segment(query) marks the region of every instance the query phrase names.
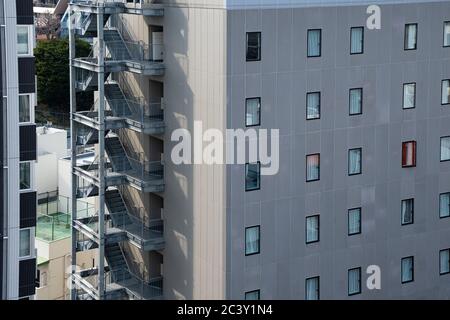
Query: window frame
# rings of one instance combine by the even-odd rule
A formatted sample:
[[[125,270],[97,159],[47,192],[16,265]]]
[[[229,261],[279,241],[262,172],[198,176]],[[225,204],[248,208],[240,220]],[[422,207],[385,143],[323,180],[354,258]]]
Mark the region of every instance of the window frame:
[[[403,83],[402,98],[402,109],[405,110],[415,109],[416,107],[416,102],[417,90],[417,86],[416,82],[409,82],[407,83]],[[408,85],[414,85],[414,98],[413,107],[407,108],[405,108],[405,87]]]
[[[408,140],[410,141],[406,141],[402,142],[402,149],[401,160],[402,168],[409,168],[416,167],[417,165],[417,141],[413,140]],[[413,157],[412,162],[414,162],[410,165],[408,164],[404,164],[404,157],[403,159],[404,154],[405,146],[410,143],[412,143],[413,147]]]
[[[348,101],[350,102],[348,104],[349,108],[349,116],[355,116],[363,114],[363,97],[364,91],[362,87],[358,87],[356,88],[350,88],[349,91]],[[360,97],[360,112],[358,113],[351,113],[351,92],[353,91],[356,90],[360,91],[361,96]]]
[[[246,162],[244,171],[245,170],[244,174],[245,178],[245,185],[244,183],[245,188],[245,192],[247,192],[256,191],[261,189],[261,163],[262,162],[258,161],[254,163]],[[247,167],[251,164],[256,164],[258,167],[257,186],[256,188],[248,189],[247,186]]]
[[[245,127],[252,127],[261,126],[261,109],[262,111],[261,104],[261,97],[251,97],[245,99]],[[259,108],[258,116],[258,120],[257,124],[249,125],[247,123],[247,117],[248,111],[247,113],[248,107],[248,101],[250,101],[251,100],[258,100]]]
[[[18,257],[19,255],[19,260],[26,260],[33,257],[33,249],[34,247],[33,234],[32,232],[34,227],[31,227],[27,228],[23,228],[19,229],[19,250]],[[29,244],[28,242],[29,248],[29,253],[26,255],[21,256],[21,247],[22,243],[21,238],[21,233],[24,232],[28,232],[29,234]]]
[[[28,161],[19,161],[19,191],[22,192],[27,192],[34,191],[34,160],[30,160]],[[30,179],[30,186],[31,187],[22,189],[21,186],[21,164],[23,164],[28,163],[29,165],[30,171],[29,169],[30,176],[29,181]]]
[[[321,172],[320,163],[320,153],[315,153],[311,154],[307,154],[306,157],[305,170],[305,174],[306,182],[309,182],[320,181],[320,176]],[[310,157],[311,156],[318,156],[318,175],[317,179],[313,179],[309,180],[308,177],[308,157]]]
[[[439,252],[439,274],[440,276],[450,274],[450,248],[446,248],[448,249],[441,249]],[[449,271],[443,272],[442,273],[441,266],[441,253],[445,251],[448,251],[449,253],[449,262],[448,260],[449,267]]]
[[[449,207],[449,214],[445,216],[442,216],[441,213],[441,197],[444,195],[449,195],[449,199],[450,197],[450,192],[444,192],[439,194],[439,218],[441,219],[450,218],[450,204]]]
[[[408,198],[406,199],[402,199],[401,202],[401,225],[404,226],[414,224],[415,206],[415,199],[413,198]],[[412,217],[411,222],[405,223],[403,221],[403,203],[412,200]]]
[[[18,94],[19,98],[19,125],[25,125],[34,124],[35,122],[34,114],[35,100],[35,94],[33,93],[24,93],[22,94]],[[21,122],[20,119],[20,97],[23,96],[29,96],[29,107],[30,117],[30,121],[26,122]]]
[[[449,42],[446,46],[445,42],[446,38],[445,37],[446,33],[445,32],[446,24],[448,24],[450,28],[450,20],[447,21],[444,21],[443,24],[443,48],[447,48],[450,47],[450,40]]]
[[[17,56],[20,57],[28,57],[33,56],[34,42],[34,32],[33,34],[34,29],[32,25],[17,25],[17,37],[16,41],[17,51]],[[19,28],[26,28],[27,30],[27,45],[28,49],[27,53],[19,53],[18,46],[19,46],[18,37],[19,32],[18,31]]]
[[[246,258],[248,256],[250,256],[260,254],[261,250],[261,226],[259,225],[252,225],[254,226],[245,227],[244,234],[244,250]],[[247,241],[247,230],[250,229],[254,229],[252,228],[257,228],[258,230],[258,251],[256,252],[251,253],[247,253],[247,245],[246,247]]]
[[[318,58],[322,56],[321,54],[322,52],[322,29],[320,28],[315,28],[311,29],[307,29],[307,48],[306,52],[307,54],[307,58]],[[309,47],[310,49],[309,40],[309,32],[312,31],[319,31],[319,54],[317,55],[309,55]]]
[[[246,32],[246,62],[254,62],[261,61],[262,53],[262,35],[261,31],[250,31]],[[254,59],[249,59],[248,55],[249,51],[249,35],[252,34],[257,34],[258,36],[259,43],[258,50],[258,57]]]
[[[414,256],[409,256],[401,258],[401,266],[400,264],[401,270],[401,283],[404,284],[414,282],[415,265]],[[407,260],[405,259],[411,259],[412,261],[412,276],[410,280],[404,281],[403,280],[403,260]]]
[[[309,277],[305,279],[305,300],[308,301],[315,301],[313,300],[308,300],[307,297],[308,291],[308,287],[307,285],[309,280],[317,279],[317,291],[316,289],[317,295],[317,299],[315,300],[320,300],[320,276],[312,276],[314,277]]]
[[[315,243],[320,242],[320,214],[313,214],[315,215],[306,216],[305,219],[305,244],[307,245]],[[316,240],[308,241],[308,222],[307,224],[309,218],[317,218],[317,238]]]
[[[348,150],[348,176],[362,175],[362,148],[360,147],[356,148],[353,148]],[[357,150],[359,151],[360,159],[360,165],[359,172],[354,173],[350,173],[350,154],[352,151],[356,151]]]
[[[352,296],[357,295],[362,293],[362,269],[361,267],[358,267],[354,268],[348,269],[347,282],[347,289],[348,296]],[[350,292],[350,273],[351,271],[355,271],[357,270],[359,274],[359,291],[351,293]]]
[[[321,101],[322,103],[321,95],[321,91],[314,91],[310,92],[307,92],[306,95],[306,119],[307,121],[316,120],[320,120],[321,118]],[[318,117],[312,118],[308,118],[308,96],[315,94],[313,95],[317,94],[318,96]]]
[[[417,50],[418,46],[418,23],[406,23],[404,27],[404,51],[410,51]],[[415,31],[415,43],[414,48],[407,48],[407,31],[409,26],[413,26],[414,25],[416,26]]]
[[[348,236],[352,236],[360,234],[362,234],[362,208],[360,207],[354,207],[356,208],[352,208],[348,209],[347,215],[348,221],[347,226],[348,232]],[[355,210],[359,210],[359,230],[358,232],[350,233],[350,212]]]
[[[257,301],[261,300],[261,294],[260,289],[255,289],[257,290],[246,291],[244,294],[244,300],[246,301],[250,301],[253,299],[247,299],[247,294],[257,293],[258,297],[259,298],[253,301]]]
[[[364,26],[355,26],[350,28],[350,55],[355,55],[364,54],[364,43],[365,37],[364,30]],[[355,29],[361,29],[362,31],[362,37],[361,52],[356,52],[352,53],[352,31]]]
[[[449,140],[450,138],[450,136],[442,136],[444,137],[440,137],[440,162],[446,162],[450,161],[450,157],[449,159],[446,159],[442,160],[442,139],[448,138]]]
[[[444,87],[444,82],[447,82],[448,84],[449,89],[450,87],[450,78],[448,79],[442,79],[441,82],[441,106],[443,106],[450,105],[450,97],[446,103],[444,103],[442,99],[443,97],[442,95]]]

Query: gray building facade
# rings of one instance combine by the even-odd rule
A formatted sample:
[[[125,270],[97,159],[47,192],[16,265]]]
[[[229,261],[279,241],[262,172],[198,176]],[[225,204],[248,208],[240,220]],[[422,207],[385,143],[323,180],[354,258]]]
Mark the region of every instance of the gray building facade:
[[[163,34],[164,59],[143,59],[159,72],[145,75],[126,66],[117,71],[128,75],[123,84],[114,76],[105,82],[118,81],[119,86],[128,85],[148,102],[162,99],[164,132],[159,135],[118,135],[127,160],[133,162],[132,152],[142,152],[149,161],[163,161],[163,188],[133,195],[120,192],[124,202],[134,202],[146,209],[146,215],[163,223],[164,246],[139,253],[125,236],[116,241],[125,260],[142,263],[147,274],[159,278],[157,298],[179,299],[362,299],[450,298],[450,287],[445,284],[449,276],[450,232],[450,183],[448,178],[450,153],[450,131],[447,127],[450,78],[450,5],[448,1],[377,1],[380,11],[380,29],[368,29],[367,24],[369,3],[364,1],[194,1],[171,0],[146,3],[139,1],[107,1],[113,12],[125,20],[134,41],[155,45],[155,32]],[[258,164],[238,165],[174,164],[170,154],[178,142],[171,139],[175,129],[184,128],[194,133],[194,121],[202,121],[203,129],[280,129],[280,155],[279,174],[260,177]],[[366,285],[368,266],[379,271],[381,288],[370,290]],[[86,58],[73,59],[73,78],[77,68],[98,72],[100,68]],[[104,128],[80,116],[78,122],[100,132],[90,143],[101,145]],[[88,272],[74,274],[74,283],[94,297],[96,291],[83,278]],[[123,169],[114,169],[114,153],[98,149],[112,171],[127,176]],[[87,167],[74,169],[74,177],[96,182],[97,173],[88,173]],[[80,1],[73,1],[74,11],[93,12],[98,9]],[[77,231],[97,237],[98,232],[87,232],[80,217]],[[107,112],[114,113],[105,94],[105,124],[109,124]],[[118,49],[105,36],[106,52]],[[129,289],[122,287],[122,297],[134,298]],[[92,32],[94,27],[80,26],[81,32]],[[160,11],[144,14],[142,10],[152,7]],[[110,21],[105,28],[111,34],[113,25]],[[78,290],[74,298],[87,297]],[[100,74],[94,88],[104,79]],[[104,113],[99,109],[94,109],[95,115]],[[102,298],[113,297],[108,291]],[[109,249],[105,246],[106,264]]]

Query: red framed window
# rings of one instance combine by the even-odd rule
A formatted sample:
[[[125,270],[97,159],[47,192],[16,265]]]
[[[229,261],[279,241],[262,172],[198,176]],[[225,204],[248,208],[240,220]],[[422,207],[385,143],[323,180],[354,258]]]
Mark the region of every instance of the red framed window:
[[[416,165],[416,141],[409,141],[407,142],[403,142],[402,145],[402,167],[415,167]]]

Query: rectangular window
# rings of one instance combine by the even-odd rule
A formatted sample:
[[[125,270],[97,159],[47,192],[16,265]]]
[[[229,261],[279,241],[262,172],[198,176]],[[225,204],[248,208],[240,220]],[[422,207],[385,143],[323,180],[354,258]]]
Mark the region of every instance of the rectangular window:
[[[359,294],[361,293],[361,268],[359,267],[357,268],[349,269],[348,272],[348,294],[349,296]]]
[[[441,88],[442,95],[441,100],[441,104],[444,105],[450,104],[450,80],[448,79],[442,81]]]
[[[404,49],[407,50],[416,50],[417,48],[417,33],[418,25],[416,24],[406,24],[405,26],[405,30]]]
[[[406,142],[402,142],[402,167],[415,167],[416,165],[416,142],[414,141],[410,141]]]
[[[450,137],[441,137],[440,140],[440,161],[446,161],[450,160]]]
[[[348,174],[350,175],[354,175],[361,174],[362,172],[362,163],[361,165],[362,159],[362,149],[360,148],[356,148],[354,149],[350,149],[348,153]]]
[[[312,216],[306,217],[306,242],[307,244],[311,243],[318,242],[320,237],[320,216],[318,215],[314,215],[316,216]]]
[[[444,193],[440,194],[439,201],[440,208],[439,210],[439,214],[440,218],[443,218],[450,217],[450,193],[448,192],[446,193]]]
[[[440,251],[440,275],[446,274],[450,273],[450,249],[445,249]]]
[[[256,162],[258,163],[247,163],[245,167],[246,178],[245,183],[245,190],[248,191],[259,190],[260,188],[260,162]]]
[[[245,229],[245,256],[249,255],[258,254],[260,253],[260,226],[252,226],[254,227],[249,227]]]
[[[352,115],[357,115],[362,114],[363,89],[361,88],[355,88],[349,90],[349,114]]]
[[[30,51],[31,47],[29,33],[30,28],[28,26],[24,26],[18,25],[17,28],[17,51],[18,55],[31,55]]]
[[[261,32],[247,32],[247,38],[246,57],[246,61],[260,61],[261,59]]]
[[[309,29],[307,32],[307,57],[320,57],[321,55],[321,29]]]
[[[402,283],[406,283],[414,281],[414,257],[410,256],[412,257],[406,257],[401,259],[401,281]]]
[[[21,162],[19,166],[20,174],[20,189],[23,190],[27,189],[31,189],[31,163],[29,162]]]
[[[260,300],[260,290],[255,290],[247,292],[245,294],[245,300]]]
[[[402,200],[401,205],[401,224],[404,225],[413,224],[414,220],[414,199],[405,199],[407,200]]]
[[[19,254],[20,257],[27,257],[31,255],[31,229],[21,229],[20,232]]]
[[[30,123],[31,121],[31,95],[26,94],[28,95],[19,95],[19,122],[22,123]]]
[[[364,49],[364,27],[352,27],[351,30],[351,37],[350,54],[362,54]]]
[[[260,125],[260,121],[261,99],[259,98],[250,98],[246,99],[246,125],[247,127],[254,126],[258,126]]]
[[[320,154],[312,154],[306,156],[306,181],[308,182],[320,180]]]
[[[321,97],[320,92],[310,92],[308,93],[307,94],[307,117],[306,115],[307,120],[312,120],[321,118],[320,117],[320,107]]]
[[[349,236],[362,233],[361,232],[361,208],[356,208],[348,210],[348,234]]]
[[[415,108],[416,92],[416,84],[414,83],[405,83],[403,86],[403,109],[408,109]]]
[[[443,42],[443,46],[445,47],[449,47],[450,45],[450,21],[446,21],[448,22],[444,22]]]
[[[305,284],[305,299],[308,300],[319,300],[320,298],[320,279],[317,275],[317,277],[313,277],[306,279]]]

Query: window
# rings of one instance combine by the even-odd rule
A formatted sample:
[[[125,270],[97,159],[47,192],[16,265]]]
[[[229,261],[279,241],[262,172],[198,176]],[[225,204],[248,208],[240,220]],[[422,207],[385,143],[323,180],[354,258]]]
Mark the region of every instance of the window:
[[[414,257],[410,256],[412,257],[406,257],[401,259],[401,282],[404,283],[410,282],[414,281]]]
[[[313,154],[311,155],[307,155],[306,158],[306,181],[308,182],[320,180],[320,154]]]
[[[349,114],[352,115],[357,115],[362,114],[362,104],[363,90],[364,89],[360,88],[349,89]]]
[[[260,61],[261,59],[261,32],[247,32],[247,39],[246,60],[248,61]]]
[[[28,123],[32,122],[31,119],[31,96],[29,95],[19,95],[19,122],[22,123]]]
[[[402,200],[401,205],[401,224],[404,225],[413,224],[414,220],[414,199],[405,199],[407,200]]]
[[[20,189],[22,190],[27,189],[31,189],[31,163],[29,162],[21,162],[19,166],[20,174]]]
[[[247,292],[245,294],[245,300],[260,300],[260,290],[255,290]]]
[[[446,21],[448,22],[444,22],[443,42],[443,46],[446,47],[450,47],[450,21]]]
[[[364,27],[352,27],[351,30],[351,34],[350,38],[351,42],[350,47],[350,54],[362,54],[364,49]]]
[[[28,26],[24,26],[18,25],[17,28],[17,51],[18,55],[31,55],[30,51],[31,47],[30,43],[30,39],[29,35],[30,29]]]
[[[361,233],[361,208],[356,208],[348,210],[348,234],[349,236],[359,234]]]
[[[320,233],[320,216],[318,215],[314,215],[316,216],[312,216],[306,217],[306,242],[307,244],[317,242],[319,241]]]
[[[246,172],[245,189],[247,191],[259,190],[260,188],[260,162],[256,162],[258,163],[247,163],[245,168]]]
[[[416,84],[414,83],[405,83],[403,86],[403,109],[408,109],[415,108],[416,92]]]
[[[309,92],[311,93],[307,93],[307,120],[319,119],[320,117],[320,100],[321,102],[320,92]]]
[[[21,229],[20,232],[19,254],[20,257],[27,257],[31,255],[31,229]]]
[[[320,298],[320,280],[318,276],[317,277],[313,277],[306,279],[305,284],[305,299],[308,300],[319,300]]]
[[[441,137],[440,140],[440,161],[446,161],[450,160],[450,137]]]
[[[361,293],[361,268],[359,267],[348,270],[348,294],[349,296],[359,294]]]
[[[443,80],[441,85],[442,87],[442,93],[441,104],[444,105],[450,104],[450,80],[448,79],[444,80]]]
[[[416,165],[416,142],[414,141],[410,141],[408,142],[404,142],[402,145],[402,167],[415,167]]]
[[[416,24],[406,24],[405,26],[405,30],[404,49],[407,50],[416,50],[417,48],[417,29],[418,25]]]
[[[260,253],[260,226],[252,226],[254,227],[249,227],[245,229],[245,256],[249,255],[258,254]]]
[[[260,125],[260,119],[261,113],[260,115],[261,105],[261,99],[259,98],[249,98],[247,99],[246,100],[246,125],[247,127]]]
[[[450,192],[446,193],[444,193],[440,194],[439,201],[440,207],[439,212],[440,218],[443,218],[450,217]]]
[[[439,255],[440,257],[440,275],[446,274],[450,273],[450,249],[443,249],[445,250],[441,250]]]
[[[320,57],[321,55],[321,29],[311,29],[307,31],[307,57]]]
[[[362,172],[362,167],[361,163],[362,159],[362,149],[360,148],[356,148],[354,149],[350,149],[348,153],[348,174],[350,175],[354,175],[361,174]]]

